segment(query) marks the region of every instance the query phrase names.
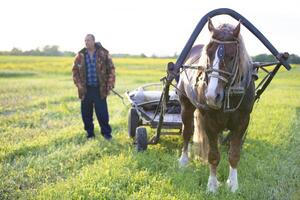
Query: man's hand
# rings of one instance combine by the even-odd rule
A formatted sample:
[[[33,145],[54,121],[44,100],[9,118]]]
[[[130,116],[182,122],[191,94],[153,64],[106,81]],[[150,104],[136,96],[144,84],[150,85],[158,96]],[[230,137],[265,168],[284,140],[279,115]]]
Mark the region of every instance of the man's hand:
[[[110,90],[112,90],[114,87],[111,85],[107,85],[107,89]]]
[[[78,91],[80,99],[82,99],[83,101],[84,97],[84,87],[83,89],[82,85],[78,85]]]
[[[83,93],[83,89],[84,90],[82,86],[80,85],[78,85],[78,89],[80,93]]]

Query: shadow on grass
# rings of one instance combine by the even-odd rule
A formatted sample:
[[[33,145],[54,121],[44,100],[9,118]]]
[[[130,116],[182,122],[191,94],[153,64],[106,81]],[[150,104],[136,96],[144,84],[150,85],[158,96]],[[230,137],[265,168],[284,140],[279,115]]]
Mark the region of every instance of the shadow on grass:
[[[66,96],[68,97],[64,97],[59,100],[56,100],[41,102],[37,104],[28,106],[21,108],[15,109],[5,110],[1,112],[0,111],[0,115],[3,115],[8,116],[13,114],[17,112],[25,112],[27,113],[31,111],[35,111],[40,109],[44,109],[48,106],[55,105],[64,104],[72,102],[74,102],[78,101],[78,98],[73,96]]]
[[[0,72],[0,78],[15,78],[30,77],[37,76],[38,74],[34,72],[27,72],[23,71],[25,72],[19,71],[4,71]]]
[[[3,191],[3,188],[7,188],[13,191],[18,189],[24,191],[35,190],[45,183],[50,184],[48,183],[54,184],[58,181],[64,180],[74,176],[74,172],[78,173],[81,169],[93,164],[103,157],[108,156],[119,155],[125,148],[126,144],[120,143],[114,140],[110,142],[104,140],[100,134],[96,134],[96,139],[91,140],[87,140],[84,132],[80,132],[65,136],[62,134],[48,142],[47,144],[40,144],[32,146],[25,146],[7,154],[2,158],[0,158],[0,163],[11,163],[7,166],[14,166],[7,168],[3,168],[3,172],[8,171],[7,173],[14,173],[16,172],[22,175],[15,177],[7,177],[6,182],[13,181],[15,186],[7,185],[3,187],[0,184],[0,191]],[[39,171],[38,175],[30,176],[30,180],[23,178],[28,176],[26,169],[28,167],[33,168]],[[7,193],[8,197],[18,194],[13,193],[11,194]],[[43,163],[39,163],[42,158]],[[71,149],[68,145],[71,144]],[[15,163],[19,163],[16,166]]]
[[[13,151],[8,153],[0,159],[1,162],[6,162],[4,163],[12,162],[16,159],[20,157],[25,157],[29,155],[34,155],[36,156],[48,154],[47,153],[51,146],[51,148],[61,146],[68,143],[72,143],[80,145],[84,144],[86,142],[83,138],[82,135],[77,134],[72,136],[68,137],[62,135],[53,139],[46,144],[39,144],[28,146],[22,146],[19,148]]]
[[[63,149],[60,147],[62,147],[67,144],[72,144],[82,146],[87,142],[92,141],[97,141],[101,146],[104,143],[103,147],[110,146],[112,146],[111,150],[108,148],[101,152],[101,154],[109,153],[109,155],[116,155],[120,154],[123,149],[125,149],[125,144],[114,142],[100,141],[104,140],[101,134],[97,134],[95,139],[89,140],[87,140],[85,132],[80,132],[80,133],[68,136],[63,135],[63,133],[59,135],[60,136],[54,138],[46,144],[38,144],[30,146],[23,146],[13,151],[8,153],[0,159],[1,162],[6,162],[4,163],[13,162],[20,157],[25,157],[30,155],[39,156],[47,156],[47,154],[50,154],[53,149]],[[101,148],[99,145],[99,149]]]

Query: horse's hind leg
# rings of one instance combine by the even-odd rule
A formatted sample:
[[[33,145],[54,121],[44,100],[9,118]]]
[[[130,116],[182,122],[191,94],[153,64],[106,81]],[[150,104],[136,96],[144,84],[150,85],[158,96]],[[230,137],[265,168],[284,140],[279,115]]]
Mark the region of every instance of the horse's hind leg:
[[[247,127],[249,122],[249,118],[245,118],[240,124],[244,124],[238,128],[240,130],[233,131],[231,136],[230,139],[229,159],[230,167],[229,176],[227,180],[227,184],[231,192],[235,192],[238,188],[237,168],[239,160],[240,160],[240,155],[242,143],[242,139]]]
[[[193,121],[195,108],[189,101],[186,97],[182,96],[180,96],[181,108],[181,114],[183,126],[182,127],[182,133],[184,142],[183,145],[182,154],[179,160],[179,162],[180,166],[184,166],[187,165],[188,161],[188,145],[192,135],[193,135]]]

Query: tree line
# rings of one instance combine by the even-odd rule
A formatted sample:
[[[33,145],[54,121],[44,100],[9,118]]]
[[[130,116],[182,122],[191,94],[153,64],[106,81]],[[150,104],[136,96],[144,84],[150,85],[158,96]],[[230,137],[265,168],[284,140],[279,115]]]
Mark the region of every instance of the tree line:
[[[275,57],[273,55],[263,54],[258,54],[260,55],[253,56],[252,59],[253,61],[258,62],[272,62],[277,61]],[[290,54],[288,59],[289,63],[294,64],[300,64],[300,57],[298,55],[294,54]]]
[[[69,56],[73,57],[77,54],[71,51],[60,51],[58,45],[47,45],[42,48],[38,48],[26,51],[22,51],[22,50],[18,48],[14,48],[10,51],[0,51],[0,55],[4,55],[25,56]],[[143,53],[139,54],[141,55],[121,54],[112,54],[113,57],[126,57],[139,58],[137,57],[144,58],[148,58],[146,57],[155,58],[175,58],[175,60],[178,56],[176,53],[172,56],[163,56],[165,57],[158,56],[154,54],[151,56],[147,56]],[[276,61],[275,57],[273,55],[267,54],[260,54],[255,56],[254,57],[253,55],[252,60],[256,62],[272,62]],[[294,54],[290,54],[288,61],[292,64],[300,64],[300,58],[298,55]]]
[[[60,51],[58,45],[47,45],[40,49],[40,48],[24,51],[20,50],[22,49],[16,48],[15,47],[10,51],[0,51],[0,55],[5,55],[24,56],[73,56],[77,55],[73,52],[69,51]]]

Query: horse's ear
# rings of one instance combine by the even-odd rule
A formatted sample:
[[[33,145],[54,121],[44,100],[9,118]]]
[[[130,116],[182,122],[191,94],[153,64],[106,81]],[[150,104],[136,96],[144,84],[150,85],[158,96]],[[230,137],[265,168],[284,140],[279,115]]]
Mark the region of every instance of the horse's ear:
[[[238,24],[233,31],[233,36],[236,38],[238,38],[238,36],[240,32],[240,26],[241,22],[240,19]]]
[[[210,32],[213,32],[215,29],[212,22],[211,18],[208,18],[208,28]]]

